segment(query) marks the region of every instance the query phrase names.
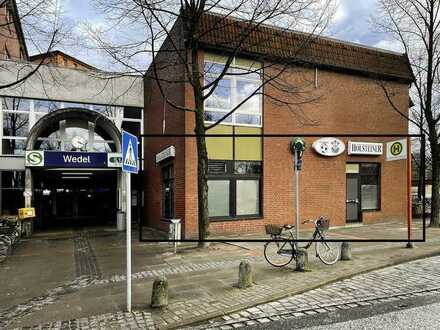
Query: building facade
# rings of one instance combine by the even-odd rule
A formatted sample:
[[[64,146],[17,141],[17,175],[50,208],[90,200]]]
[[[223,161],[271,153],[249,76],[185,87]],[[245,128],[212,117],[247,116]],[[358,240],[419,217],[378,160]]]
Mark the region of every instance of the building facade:
[[[22,84],[0,90],[0,120],[3,128],[0,132],[0,215],[17,214],[18,207],[35,207],[37,216],[33,224],[36,229],[79,224],[84,225],[100,225],[115,224],[117,210],[126,211],[126,188],[125,179],[120,168],[121,163],[120,134],[123,129],[138,136],[143,132],[142,81],[139,77],[112,77],[110,83],[103,72],[98,76],[86,71],[42,65],[36,75],[32,75]],[[1,66],[9,69],[0,72],[0,85],[15,79],[18,72],[32,70],[35,65],[24,62],[2,61]],[[141,200],[141,190],[134,183],[132,193],[134,200]],[[134,218],[138,219],[139,214],[137,202],[133,207]]]
[[[299,53],[297,47],[304,35],[289,31],[280,31],[266,26],[256,32],[248,46],[243,47],[234,59],[228,73],[211,96],[204,102],[206,127],[214,123],[259,86],[263,86],[264,92],[253,96],[231,115],[206,134],[225,134],[225,137],[207,137],[208,157],[208,199],[211,233],[240,233],[263,232],[265,224],[282,224],[295,222],[293,161],[289,148],[291,137],[257,137],[263,134],[289,134],[299,136],[307,135],[300,186],[300,213],[303,220],[323,215],[330,217],[332,226],[341,226],[351,222],[406,221],[407,189],[406,183],[407,169],[406,160],[386,161],[387,143],[397,139],[390,137],[356,137],[355,134],[408,134],[408,122],[391,107],[383,90],[392,91],[392,103],[404,114],[408,113],[409,103],[408,91],[411,81],[410,69],[405,55],[375,49],[320,37],[315,38]],[[197,154],[195,138],[167,137],[166,134],[194,134],[194,113],[176,110],[165,102],[152,72],[145,79],[145,133],[166,135],[145,140],[145,220],[148,225],[164,229],[168,218],[182,218],[183,234],[187,238],[197,236]],[[206,29],[199,52],[204,71],[203,80],[207,84],[222,70],[229,48],[239,33],[239,25],[227,18],[215,15],[205,15],[202,20],[202,31]],[[194,106],[190,84],[179,83],[185,75],[183,67],[171,59],[169,50],[155,59],[165,68],[161,73],[166,81],[176,81],[166,86],[167,98],[175,104],[190,108]],[[264,84],[265,77],[278,75],[280,66],[284,66],[280,77],[285,85],[296,87],[284,102],[280,102],[280,87],[275,84]],[[339,149],[332,158],[316,146]],[[176,41],[183,32],[177,23],[173,31]],[[320,140],[321,135],[332,134],[331,140]],[[250,133],[251,137],[231,136]],[[267,40],[257,46],[254,40]],[[228,28],[222,34],[222,24]],[[338,133],[353,136],[338,137]],[[168,46],[165,40],[163,51]]]

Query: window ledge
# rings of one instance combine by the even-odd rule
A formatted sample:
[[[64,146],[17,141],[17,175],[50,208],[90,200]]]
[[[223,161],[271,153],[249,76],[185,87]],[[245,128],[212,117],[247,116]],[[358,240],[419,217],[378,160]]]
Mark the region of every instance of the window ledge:
[[[209,218],[209,221],[212,222],[217,222],[236,221],[257,220],[261,220],[265,218],[261,215],[248,215],[250,216],[245,216],[227,217],[217,217]]]

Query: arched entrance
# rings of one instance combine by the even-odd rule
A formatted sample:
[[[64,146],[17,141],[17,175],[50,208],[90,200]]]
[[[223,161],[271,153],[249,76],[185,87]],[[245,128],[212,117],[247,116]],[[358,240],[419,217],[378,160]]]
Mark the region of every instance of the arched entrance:
[[[100,113],[86,109],[68,108],[54,111],[40,118],[32,128],[26,143],[25,167],[25,207],[36,207],[37,215],[36,226],[43,228],[82,225],[106,225],[114,223],[117,209],[126,211],[125,194],[125,181],[120,169],[120,132],[113,122]]]

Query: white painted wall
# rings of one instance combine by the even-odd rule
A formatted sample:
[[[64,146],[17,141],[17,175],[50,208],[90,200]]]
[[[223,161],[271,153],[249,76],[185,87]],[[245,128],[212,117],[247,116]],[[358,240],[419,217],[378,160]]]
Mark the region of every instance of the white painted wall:
[[[52,65],[42,65],[37,72],[27,79],[22,83],[9,88],[1,88],[3,86],[16,81],[30,72],[35,69],[36,65],[31,63],[0,60],[0,94],[2,96],[20,97],[84,103],[140,107],[144,107],[143,88],[143,80],[142,76],[125,76],[118,74],[94,72],[59,67]]]

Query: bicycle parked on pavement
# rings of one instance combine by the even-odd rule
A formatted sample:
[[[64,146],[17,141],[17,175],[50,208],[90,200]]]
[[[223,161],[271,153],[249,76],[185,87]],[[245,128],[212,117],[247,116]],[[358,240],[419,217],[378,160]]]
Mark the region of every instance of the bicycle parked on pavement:
[[[4,217],[0,217],[0,262],[4,261],[10,253],[13,245],[15,245],[19,240],[21,236],[17,220],[6,216],[2,216]]]
[[[295,232],[295,226],[291,225],[277,226],[279,225],[265,225],[266,233],[270,235],[272,241],[265,243],[264,248],[264,255],[269,264],[276,267],[283,267],[289,264],[294,259],[296,260],[298,253],[298,248],[308,249],[315,241],[315,247],[316,255],[325,265],[331,265],[335,263],[339,260],[341,251],[339,243],[326,241],[324,232],[329,229],[330,220],[321,216],[315,220],[307,220],[302,223],[304,224],[313,222],[315,229],[310,242],[302,244],[296,241]]]

